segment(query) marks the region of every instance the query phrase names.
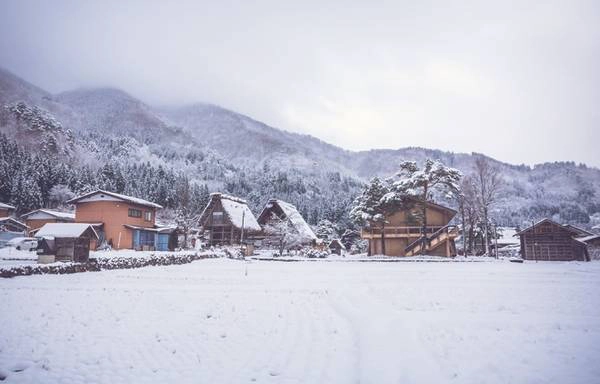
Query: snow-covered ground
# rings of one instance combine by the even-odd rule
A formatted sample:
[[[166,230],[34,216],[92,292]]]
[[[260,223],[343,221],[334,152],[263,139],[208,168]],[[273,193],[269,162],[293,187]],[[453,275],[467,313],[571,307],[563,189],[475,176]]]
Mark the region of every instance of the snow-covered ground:
[[[13,247],[4,247],[0,249],[0,261],[5,260],[37,260],[37,253],[34,251],[18,250]]]
[[[582,263],[385,263],[236,261],[225,259],[208,259],[184,265],[61,275],[47,275],[0,279],[0,376],[6,376],[5,382],[56,383],[145,383],[168,382],[191,383],[520,383],[596,383],[600,381],[600,304],[600,262]]]

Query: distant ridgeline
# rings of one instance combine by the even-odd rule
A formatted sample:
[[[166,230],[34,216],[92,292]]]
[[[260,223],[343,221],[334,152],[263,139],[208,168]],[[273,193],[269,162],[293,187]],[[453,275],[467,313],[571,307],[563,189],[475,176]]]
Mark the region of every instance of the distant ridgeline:
[[[349,216],[350,206],[365,182],[373,176],[388,177],[394,175],[402,159],[422,162],[427,158],[436,159],[467,174],[473,170],[474,156],[420,148],[351,152],[323,142],[311,136],[295,134],[270,127],[253,119],[213,105],[201,104],[169,109],[154,108],[118,89],[84,89],[53,95],[0,68],[0,201],[16,206],[20,212],[59,205],[72,195],[99,188],[152,200],[166,207],[167,220],[197,215],[207,202],[210,192],[219,191],[245,198],[256,215],[271,197],[293,203],[312,226],[324,218],[343,228],[352,227]],[[536,218],[549,217],[561,222],[589,226],[600,223],[600,170],[568,162],[543,164],[533,167],[512,165],[489,159],[501,172],[504,180],[503,197],[494,208],[491,216],[501,225],[523,225]],[[438,200],[446,205],[453,206],[452,202]]]

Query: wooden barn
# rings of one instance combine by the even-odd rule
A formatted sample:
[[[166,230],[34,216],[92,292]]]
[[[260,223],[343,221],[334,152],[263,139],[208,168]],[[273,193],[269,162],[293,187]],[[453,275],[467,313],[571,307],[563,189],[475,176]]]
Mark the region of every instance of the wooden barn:
[[[261,232],[261,228],[254,215],[248,206],[246,201],[242,199],[224,194],[218,193],[211,193],[209,202],[203,211],[200,217],[199,222],[203,236],[209,245],[230,245],[243,243],[248,239]]]
[[[346,248],[339,239],[334,239],[329,242],[328,247],[329,250],[332,254],[341,255],[346,251]]]
[[[289,225],[290,229],[298,238],[297,245],[313,245],[317,238],[310,226],[306,222],[295,206],[282,200],[274,199],[270,199],[263,209],[257,220],[263,229],[267,226],[276,222],[285,222]]]
[[[430,201],[422,202],[415,201],[415,205],[409,209],[399,209],[386,216],[386,223],[383,229],[379,223],[372,223],[361,230],[361,237],[369,241],[368,254],[373,255],[402,256],[412,256],[421,254],[451,257],[457,255],[454,240],[458,235],[458,227],[449,224],[457,212],[453,209],[436,204]],[[419,218],[421,208],[417,204],[426,204],[427,225],[424,229]]]
[[[87,262],[89,258],[90,243],[98,241],[98,236],[92,225],[81,223],[48,223],[38,230],[35,236],[40,239],[40,243],[38,247],[39,262],[69,261],[74,262]]]
[[[575,261],[573,260],[585,261],[589,260],[587,244],[578,238],[593,235],[584,230],[571,225],[562,225],[549,219],[544,219],[517,233],[519,234],[521,246],[521,255],[523,259],[528,260],[561,261]]]

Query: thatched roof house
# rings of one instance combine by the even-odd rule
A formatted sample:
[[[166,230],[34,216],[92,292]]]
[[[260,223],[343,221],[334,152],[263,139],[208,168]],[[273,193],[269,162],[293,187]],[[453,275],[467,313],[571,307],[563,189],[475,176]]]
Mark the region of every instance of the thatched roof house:
[[[245,200],[232,196],[220,193],[211,193],[209,202],[202,213],[199,220],[199,225],[204,233],[204,235],[210,245],[223,245],[240,244],[248,237],[261,231],[261,227],[248,206]]]

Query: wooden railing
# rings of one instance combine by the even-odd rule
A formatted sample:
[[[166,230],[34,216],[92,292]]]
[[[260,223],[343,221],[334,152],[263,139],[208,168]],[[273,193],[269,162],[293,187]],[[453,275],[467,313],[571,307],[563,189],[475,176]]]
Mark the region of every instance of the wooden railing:
[[[401,237],[419,237],[422,235],[423,227],[421,226],[386,226],[383,230],[385,235],[405,235]],[[381,236],[382,232],[382,228],[375,227],[362,230],[363,237],[370,237]],[[429,226],[425,228],[425,234],[433,234],[442,229],[447,227],[439,226]]]
[[[421,252],[422,251],[427,251],[431,250],[435,248],[441,243],[447,240],[451,237],[454,237],[458,235],[458,227],[454,225],[446,225],[448,226],[441,227],[430,236],[427,236],[425,239],[421,238],[418,239],[409,244],[405,249],[406,255],[411,256]]]

